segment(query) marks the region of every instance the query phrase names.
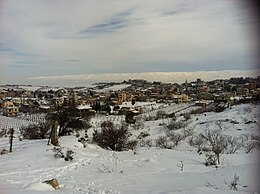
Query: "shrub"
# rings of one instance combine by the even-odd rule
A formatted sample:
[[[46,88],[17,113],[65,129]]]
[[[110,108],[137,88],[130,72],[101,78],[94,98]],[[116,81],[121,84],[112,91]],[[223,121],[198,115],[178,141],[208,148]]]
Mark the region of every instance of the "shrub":
[[[213,152],[217,159],[218,164],[220,164],[220,156],[224,151],[226,147],[227,141],[225,136],[220,134],[220,132],[218,131],[213,131],[207,130],[202,136],[203,138],[207,140],[209,148]]]
[[[0,138],[6,135],[7,134],[7,130],[5,129],[1,129],[0,132]]]
[[[171,121],[171,123],[166,127],[170,130],[175,130],[186,127],[188,124],[187,122],[183,121]]]
[[[73,160],[75,154],[76,153],[71,150],[69,148],[66,152],[64,160],[66,161],[70,161]]]
[[[194,137],[190,137],[188,141],[189,141],[189,145],[198,149],[197,150],[198,153],[201,152],[206,142],[206,141],[201,134],[199,135]]]
[[[187,120],[191,119],[191,114],[189,113],[183,113],[183,117]]]
[[[96,130],[94,131],[93,136],[93,141],[99,145],[101,147],[105,149],[110,149],[116,151],[128,150],[127,146],[129,134],[127,125],[124,123],[123,123],[120,125],[115,125],[110,121],[104,121],[101,125],[101,131],[99,132]]]
[[[245,143],[244,142],[243,146],[245,150],[245,151],[247,154],[251,152],[256,146],[255,142],[253,141],[249,141]]]
[[[135,122],[133,126],[134,129],[137,130],[145,128],[144,127],[144,122],[142,118],[138,117],[135,119]]]
[[[130,140],[126,142],[125,148],[128,150],[135,150],[137,146],[138,142],[137,140]]]
[[[217,165],[217,161],[218,159],[215,154],[207,152],[205,152],[206,159],[205,160],[205,166],[210,166]]]
[[[169,139],[170,141],[174,143],[174,146],[177,146],[180,141],[184,139],[184,136],[178,133],[177,133],[170,131],[171,132],[167,132],[166,135]]]
[[[184,129],[183,127],[183,134],[184,138],[189,137],[187,136],[192,136],[194,132],[193,128],[189,127],[185,127]]]
[[[239,190],[237,188],[239,181],[239,175],[238,177],[235,173],[233,180],[229,183],[228,184],[225,180],[225,184],[229,187],[230,190],[237,190],[235,191]]]
[[[140,139],[142,139],[149,136],[150,134],[147,132],[141,132],[138,136],[137,138]]]
[[[148,139],[141,139],[139,143],[140,146],[143,147],[152,147],[153,145],[152,140],[150,139],[146,140]]]
[[[172,147],[169,146],[169,142],[167,136],[159,136],[155,141],[156,147],[158,147],[164,149],[169,149]]]
[[[226,140],[226,147],[225,145],[226,153],[229,154],[233,154],[242,147],[242,145],[239,141],[238,138],[232,137],[227,137]]]
[[[54,156],[56,158],[64,158],[65,161],[69,161],[73,160],[75,153],[75,152],[69,149],[67,150],[65,154],[64,153],[60,147],[55,147],[51,150],[55,153]]]
[[[45,123],[33,124],[28,125],[30,126],[20,128],[20,131],[24,139],[43,139],[48,138],[48,133],[50,129],[50,123],[46,122]]]
[[[125,122],[129,124],[135,124],[136,120],[134,118],[134,114],[130,112],[126,115],[125,120]]]
[[[6,148],[1,148],[0,151],[0,155],[3,155],[8,153],[8,150],[4,149]]]
[[[156,118],[156,120],[166,118],[167,116],[166,112],[161,110],[158,110],[156,114],[155,120]]]

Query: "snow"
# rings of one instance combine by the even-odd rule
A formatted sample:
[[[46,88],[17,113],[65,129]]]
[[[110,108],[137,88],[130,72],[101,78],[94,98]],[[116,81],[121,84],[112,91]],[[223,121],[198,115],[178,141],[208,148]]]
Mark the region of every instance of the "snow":
[[[28,140],[18,141],[18,137],[14,139],[14,152],[0,156],[0,193],[8,194],[23,193],[29,194],[40,193],[60,193],[69,194],[73,193],[77,194],[84,193],[158,193],[199,194],[218,193],[231,194],[260,193],[258,182],[260,176],[258,172],[260,154],[259,150],[255,149],[247,155],[242,148],[234,154],[225,154],[221,155],[221,164],[217,167],[204,165],[205,159],[204,154],[199,155],[195,149],[189,146],[186,139],[181,141],[179,145],[172,149],[161,149],[154,147],[139,147],[133,151],[115,152],[103,149],[96,145],[91,143],[87,143],[85,148],[74,136],[64,136],[59,139],[61,147],[63,151],[70,149],[76,153],[72,161],[65,161],[61,158],[54,158],[53,146],[47,146],[47,140]],[[259,135],[259,124],[257,120],[259,116],[259,105],[244,104],[235,106],[220,113],[215,113],[211,112],[203,114],[193,115],[190,120],[189,126],[194,128],[195,135],[208,129],[211,130],[222,128],[221,133],[237,137],[243,134],[249,134]],[[158,124],[169,121],[166,120],[146,121],[143,129],[135,130],[131,128],[131,132],[134,137],[145,131],[151,135],[146,138],[152,140],[164,134],[166,129]],[[99,128],[99,124],[102,120],[117,117],[113,122],[125,118],[120,116],[98,117],[98,116],[91,120],[95,128]],[[49,185],[42,183],[43,181],[52,179],[56,178],[60,184],[61,189],[55,190]],[[227,184],[231,182],[235,174],[239,177],[238,191],[230,190]],[[161,107],[164,111],[176,109],[177,104],[170,107]],[[185,167],[182,172],[179,166],[182,160]],[[8,143],[8,138],[2,137],[0,141]],[[255,123],[245,124],[246,121],[256,121]],[[238,125],[231,122],[231,121],[237,121]],[[89,136],[92,130],[90,128]],[[178,104],[177,108],[181,108]]]
[[[17,88],[23,89],[27,91],[35,91],[43,87],[41,86],[20,86]]]
[[[132,85],[130,84],[118,84],[116,85],[115,85],[101,89],[96,89],[97,92],[101,92],[116,91],[120,91]]]
[[[89,105],[81,105],[77,106],[77,109],[82,110],[86,109],[90,109],[93,108]]]

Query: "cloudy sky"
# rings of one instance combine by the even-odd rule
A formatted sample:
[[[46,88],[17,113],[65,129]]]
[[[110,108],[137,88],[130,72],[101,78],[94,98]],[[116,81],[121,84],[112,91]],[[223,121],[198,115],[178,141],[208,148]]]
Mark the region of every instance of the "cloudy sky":
[[[44,1],[36,0],[0,0],[0,84],[41,84],[56,84],[59,79],[68,82],[75,79],[84,80],[84,75],[88,76],[102,74],[111,76],[123,73],[122,75],[150,72],[185,72],[231,70],[254,70],[257,64],[256,55],[256,35],[253,31],[254,18],[250,16],[250,9],[241,4],[239,0],[143,0],[124,1],[114,0],[80,0],[76,1],[64,0],[48,0]]]

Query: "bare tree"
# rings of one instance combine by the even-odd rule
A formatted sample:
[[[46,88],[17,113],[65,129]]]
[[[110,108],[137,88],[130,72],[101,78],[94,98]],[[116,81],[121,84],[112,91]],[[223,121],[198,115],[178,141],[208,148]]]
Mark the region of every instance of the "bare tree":
[[[62,136],[68,133],[70,128],[73,129],[79,129],[88,128],[91,126],[90,125],[87,120],[83,120],[80,113],[79,112],[76,108],[75,106],[69,105],[68,106],[64,104],[65,105],[57,106],[56,106],[54,111],[50,113],[47,114],[46,117],[47,120],[57,121],[59,127],[58,131],[58,135],[61,136]]]
[[[93,141],[103,148],[108,149],[110,149],[116,151],[121,151],[125,149],[127,149],[128,143],[129,143],[128,138],[130,135],[128,131],[128,128],[126,123],[122,123],[121,125],[115,125],[110,121],[104,121],[101,125],[101,130],[99,133],[96,129],[94,132],[93,137]]]
[[[216,157],[217,159],[218,164],[220,164],[220,156],[224,151],[226,147],[226,143],[227,141],[225,136],[219,133],[221,132],[217,131],[213,131],[207,130],[203,135],[202,137],[207,140],[207,141],[209,145],[210,151],[212,151]]]

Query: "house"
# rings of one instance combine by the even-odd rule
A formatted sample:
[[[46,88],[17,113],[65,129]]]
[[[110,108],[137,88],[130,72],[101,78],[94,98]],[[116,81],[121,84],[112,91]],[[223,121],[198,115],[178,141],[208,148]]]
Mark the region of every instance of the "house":
[[[188,101],[188,96],[185,94],[177,94],[179,95],[175,94],[173,96],[172,94],[172,99],[174,103],[178,104],[181,103],[187,103]]]
[[[127,98],[127,96],[125,92],[120,92],[118,95],[118,101],[121,102],[125,102]]]
[[[94,115],[95,113],[95,109],[94,111],[90,105],[79,105],[76,107],[77,109],[80,113],[82,117],[88,117],[90,115]]]
[[[3,115],[6,116],[11,116],[9,117],[13,116],[17,116],[19,111],[19,108],[15,106],[14,106],[13,102],[9,101],[4,101],[3,104]]]
[[[207,100],[198,100],[200,101],[195,101],[195,106],[207,107],[209,105],[209,101]]]

